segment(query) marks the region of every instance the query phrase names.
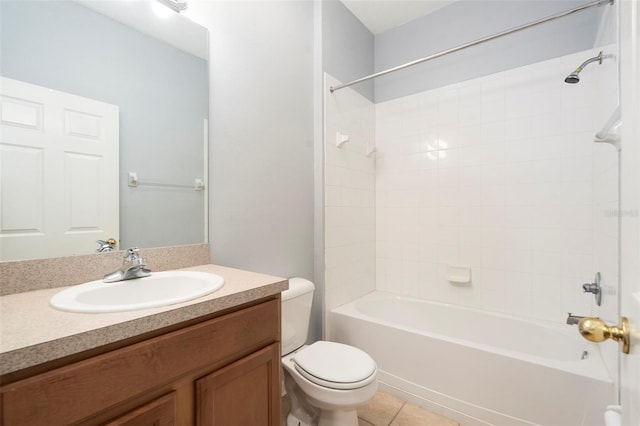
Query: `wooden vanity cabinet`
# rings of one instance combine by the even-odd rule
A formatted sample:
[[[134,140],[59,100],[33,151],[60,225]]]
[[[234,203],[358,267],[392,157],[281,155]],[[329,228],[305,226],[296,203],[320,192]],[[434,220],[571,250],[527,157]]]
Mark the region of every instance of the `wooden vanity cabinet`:
[[[177,425],[177,408],[176,391],[150,402],[118,418],[108,422],[106,426],[137,426],[142,425],[165,426],[170,426]]]
[[[280,424],[280,296],[274,296],[257,304],[96,355],[9,383],[3,383],[0,389],[1,405],[0,416],[2,426],[55,425],[69,424],[126,426],[157,425],[275,426]]]

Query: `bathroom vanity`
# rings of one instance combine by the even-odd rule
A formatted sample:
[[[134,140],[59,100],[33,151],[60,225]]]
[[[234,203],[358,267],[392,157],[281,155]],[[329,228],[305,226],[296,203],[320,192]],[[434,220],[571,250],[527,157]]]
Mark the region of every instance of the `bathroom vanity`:
[[[137,425],[277,425],[280,421],[280,291],[287,289],[287,281],[280,278],[209,265],[189,269],[219,274],[225,278],[225,286],[217,292],[193,301],[161,308],[109,314],[76,314],[57,311],[49,307],[47,301],[58,289],[49,289],[0,297],[2,305],[1,402],[0,418],[2,425],[82,424]],[[47,326],[51,340],[38,330],[38,326]],[[77,333],[78,322],[84,330]]]

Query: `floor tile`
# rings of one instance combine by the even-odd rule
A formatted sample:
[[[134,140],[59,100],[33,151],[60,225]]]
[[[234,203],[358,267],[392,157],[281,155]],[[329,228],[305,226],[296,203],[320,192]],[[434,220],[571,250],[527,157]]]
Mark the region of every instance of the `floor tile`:
[[[391,424],[391,426],[458,426],[458,423],[454,421],[436,414],[417,406],[407,403],[402,408]]]
[[[358,418],[358,426],[377,426],[373,424],[368,422],[368,421],[361,419],[363,418]]]
[[[383,392],[378,392],[374,397],[370,403],[365,406],[358,409],[358,416],[364,420],[375,426],[388,426],[396,415],[405,402],[393,396]]]
[[[280,425],[282,426],[286,426],[287,422],[287,417],[290,411],[290,399],[289,395],[285,395],[282,399],[281,420]]]

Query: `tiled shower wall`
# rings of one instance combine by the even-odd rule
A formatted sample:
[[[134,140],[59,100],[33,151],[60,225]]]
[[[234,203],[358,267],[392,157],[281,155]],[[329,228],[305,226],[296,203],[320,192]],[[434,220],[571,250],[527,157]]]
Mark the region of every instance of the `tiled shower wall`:
[[[593,137],[614,110],[617,100],[617,85],[597,83],[604,74],[615,79],[615,60],[611,59],[609,67],[593,64],[582,72],[580,84],[564,84],[564,77],[584,60],[598,54],[599,49],[550,60],[382,103],[376,104],[376,141],[377,151],[375,193],[376,215],[376,288],[416,297],[548,320],[563,321],[567,312],[589,314],[593,309],[591,295],[582,295],[581,283],[590,282],[600,265],[594,263],[594,220],[608,220],[602,209],[616,204],[617,190],[613,181],[616,152],[612,146],[594,146]],[[470,266],[471,282],[464,284],[448,282],[446,270],[451,265]],[[603,253],[609,258],[603,261],[613,267],[616,253]],[[603,163],[593,156],[607,156]]]
[[[327,311],[375,289],[426,299],[537,318],[564,322],[567,312],[600,315],[615,321],[617,278],[617,150],[611,145],[593,143],[594,132],[599,131],[617,106],[617,59],[611,58],[582,70],[580,84],[564,84],[565,76],[586,59],[597,55],[600,48],[511,70],[374,105],[349,88],[327,95],[325,106],[325,307]],[[596,271],[603,273],[603,282],[608,288],[603,311],[594,307],[592,295],[582,293],[581,284],[592,281]],[[447,280],[447,266],[470,266],[472,279],[468,284],[452,283]],[[340,148],[335,146],[338,131],[351,139]],[[375,138],[376,154],[366,155]],[[340,83],[327,76],[327,87]],[[607,47],[604,54],[614,52],[614,47]]]
[[[332,94],[327,89],[325,101],[325,301],[326,311],[375,290],[375,155],[367,155],[367,149],[374,146],[375,122],[375,110],[372,102],[350,89],[338,91]],[[334,86],[340,83],[334,78],[325,74],[325,87]],[[336,144],[337,132],[349,138],[339,149]]]

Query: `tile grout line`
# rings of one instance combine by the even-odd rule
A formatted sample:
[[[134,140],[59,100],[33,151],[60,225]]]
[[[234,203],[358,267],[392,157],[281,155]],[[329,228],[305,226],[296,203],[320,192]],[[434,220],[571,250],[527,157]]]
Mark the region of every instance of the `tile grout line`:
[[[403,403],[396,413],[387,426],[391,426],[391,425],[395,419],[399,414],[402,409],[406,404],[408,402],[404,401],[403,402]]]

